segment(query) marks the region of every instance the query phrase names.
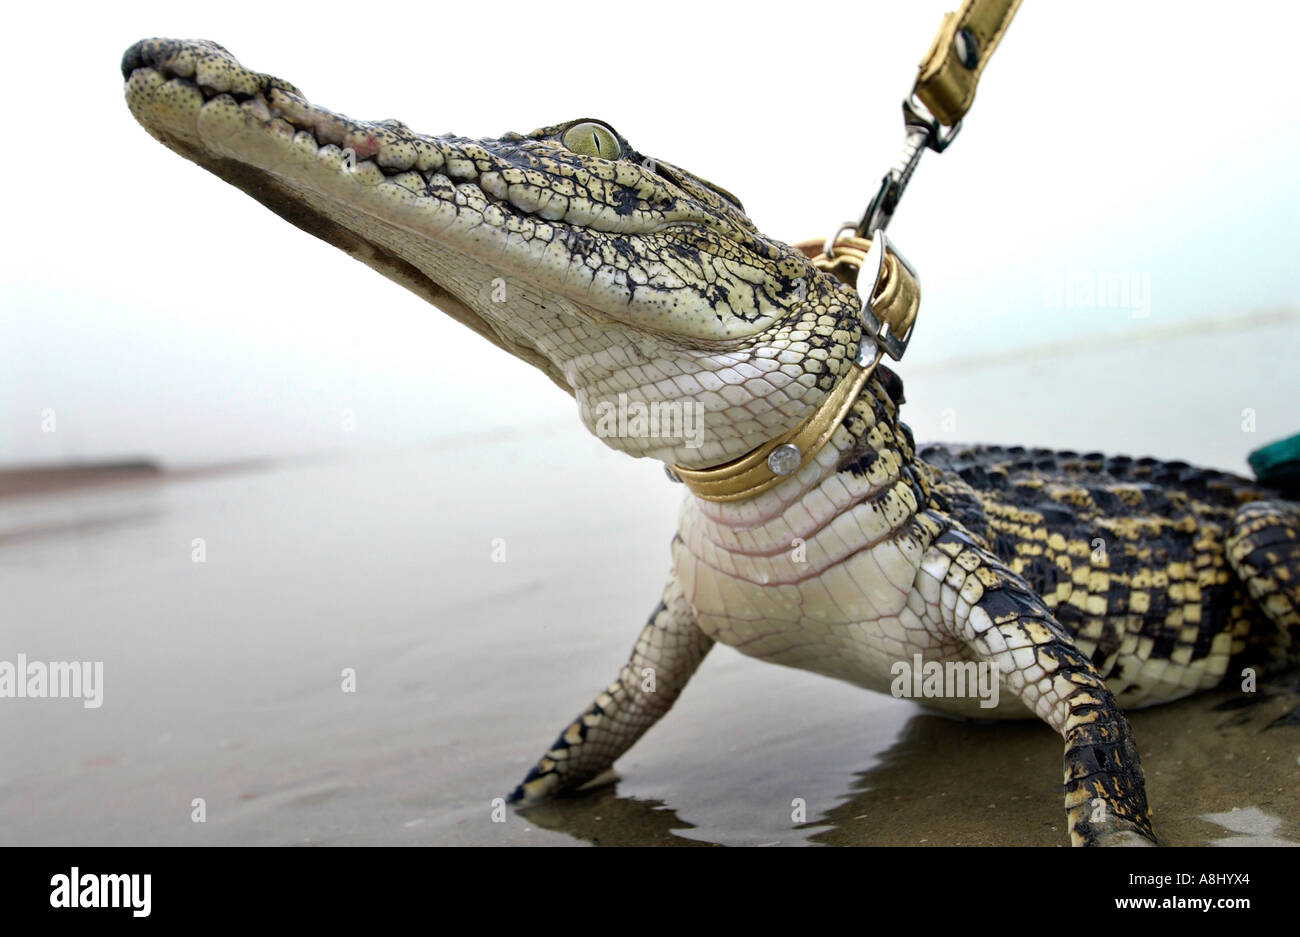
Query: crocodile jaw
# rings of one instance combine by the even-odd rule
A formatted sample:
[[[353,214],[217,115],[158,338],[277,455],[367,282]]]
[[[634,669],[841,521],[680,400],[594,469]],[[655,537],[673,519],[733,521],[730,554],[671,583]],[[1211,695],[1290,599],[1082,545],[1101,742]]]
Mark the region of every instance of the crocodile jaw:
[[[568,393],[574,390],[556,365],[525,339],[476,311],[504,271],[440,240],[413,236],[400,221],[428,224],[427,217],[412,217],[410,201],[371,164],[363,161],[348,173],[343,149],[335,144],[319,145],[311,132],[299,131],[286,120],[271,117],[266,94],[278,99],[297,90],[274,78],[243,71],[220,47],[205,43],[185,44],[170,61],[197,81],[169,75],[167,66],[137,65],[127,70],[128,58],[139,62],[147,42],[132,47],[124,61],[127,106],[146,130],[163,144],[249,194],[289,222],[339,248],[408,289],[505,350],[539,368]],[[198,82],[206,80],[233,90],[260,88],[239,104],[231,94],[206,95]],[[175,59],[192,47],[211,45],[213,56],[191,69]],[[226,59],[233,65],[225,75],[220,67]],[[165,46],[154,52],[165,60]]]
[[[689,466],[711,465],[734,458],[788,429],[820,401],[856,345],[855,295],[815,271],[800,252],[759,235],[731,197],[675,166],[665,173],[629,149],[619,161],[580,157],[557,143],[557,127],[481,141],[417,135],[397,122],[362,123],[311,104],[289,83],[244,68],[223,48],[207,41],[145,40],[129,49],[123,59],[127,103],[139,122],[162,143],[245,191],[297,226],[347,251],[544,373],[577,398],[584,423],[615,449]],[[705,408],[703,438],[690,443],[607,435],[600,430],[599,407],[627,403],[673,402]],[[356,156],[353,170],[343,154],[347,148]]]

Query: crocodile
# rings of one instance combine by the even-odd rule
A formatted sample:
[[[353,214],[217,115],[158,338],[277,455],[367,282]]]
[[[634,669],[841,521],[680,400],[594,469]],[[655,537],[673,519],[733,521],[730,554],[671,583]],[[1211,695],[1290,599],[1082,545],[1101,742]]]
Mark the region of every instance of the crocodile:
[[[901,379],[880,367],[864,382],[814,456],[753,497],[719,501],[685,490],[665,588],[619,674],[559,735],[509,798],[518,810],[599,779],[670,708],[715,642],[754,657],[896,695],[907,666],[985,666],[1003,695],[995,703],[937,680],[922,704],[957,716],[1041,719],[1064,738],[1064,801],[1073,845],[1147,845],[1155,842],[1139,753],[1123,711],[1178,699],[1250,673],[1294,668],[1300,655],[1300,510],[1294,491],[1279,492],[1230,474],[1171,461],[1019,447],[917,445],[901,417]],[[667,161],[642,155],[606,121],[586,118],[489,139],[423,135],[396,120],[360,121],[311,104],[293,84],[249,69],[212,41],[149,39],[127,49],[121,64],[129,110],[155,139],[247,193],[291,223],[347,252],[543,373],[574,398],[583,423],[614,449],[688,473],[730,464],[794,429],[843,385],[864,335],[857,289],[810,261],[809,253],[762,235],[733,194]],[[655,432],[607,419],[616,401],[622,411],[674,405],[700,414],[695,432]]]

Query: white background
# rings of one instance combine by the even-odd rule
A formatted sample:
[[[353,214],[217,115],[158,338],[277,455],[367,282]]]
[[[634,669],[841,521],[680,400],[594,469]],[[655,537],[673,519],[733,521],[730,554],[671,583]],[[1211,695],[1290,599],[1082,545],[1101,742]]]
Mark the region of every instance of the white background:
[[[127,45],[146,36],[204,37],[223,43],[246,65],[291,80],[316,102],[362,119],[400,118],[420,132],[491,136],[590,115],[610,121],[642,152],[678,163],[736,193],[762,231],[786,241],[821,236],[861,211],[902,142],[899,103],[950,0],[797,4],[620,3],[360,4],[220,3],[22,4],[7,9],[2,68],[8,143],[0,268],[0,465],[142,455],[179,465],[329,450],[399,446],[502,426],[573,422],[573,403],[546,380],[373,272],[284,223],[255,202],[152,141],[124,107],[118,62]],[[1282,3],[1026,2],[986,73],[960,139],[945,155],[925,158],[890,233],[921,271],[927,294],[909,364],[931,369],[954,357],[1296,305],[1298,291],[1295,163],[1300,127],[1294,63],[1300,43],[1300,12]],[[1140,324],[1126,311],[1049,309],[1044,285],[1072,271],[1150,275],[1151,315]],[[1152,378],[1196,379],[1155,357]],[[57,413],[58,432],[41,433],[41,412]],[[340,433],[342,410],[356,413],[357,432]]]

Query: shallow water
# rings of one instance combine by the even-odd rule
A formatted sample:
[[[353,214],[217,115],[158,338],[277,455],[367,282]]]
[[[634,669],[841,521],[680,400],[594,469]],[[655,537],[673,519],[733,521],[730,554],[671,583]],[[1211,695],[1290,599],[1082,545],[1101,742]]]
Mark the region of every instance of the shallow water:
[[[74,700],[0,699],[0,843],[11,844],[828,844],[1065,844],[1060,739],[1038,723],[976,725],[928,715],[911,704],[714,649],[673,711],[618,763],[618,783],[493,823],[493,800],[511,789],[555,735],[615,674],[661,589],[680,492],[656,466],[624,459],[575,426],[490,440],[450,440],[423,450],[5,499],[0,505],[0,659],[104,661],[104,706],[87,710]],[[1294,679],[1266,684],[1252,697],[1228,690],[1132,715],[1158,834],[1166,843],[1300,843],[1300,728],[1293,715],[1300,703]],[[1166,420],[1123,427],[1094,417],[1098,447],[1176,456],[1186,429]],[[993,379],[970,372],[909,381],[915,426],[942,400]],[[1187,457],[1233,469],[1245,450],[1239,428],[1210,432],[1204,423],[1188,441]],[[1243,400],[1298,399],[1295,377],[1244,379]],[[1000,438],[1047,443],[1040,423],[1007,409]],[[1094,402],[1100,414],[1133,397],[1118,383]],[[1145,397],[1153,413],[1169,405],[1169,389]],[[342,693],[343,669],[356,670],[356,693]],[[1073,360],[1056,373],[1090,373],[1087,361]],[[193,823],[194,799],[202,799],[207,820]],[[492,562],[495,539],[504,541],[505,562]],[[196,537],[204,542],[205,562],[193,562]]]

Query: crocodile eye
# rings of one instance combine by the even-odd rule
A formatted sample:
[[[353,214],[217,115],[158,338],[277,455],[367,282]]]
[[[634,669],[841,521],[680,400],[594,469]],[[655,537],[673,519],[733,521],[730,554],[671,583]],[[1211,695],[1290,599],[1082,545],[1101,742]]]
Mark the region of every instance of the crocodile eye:
[[[572,126],[565,131],[561,139],[565,147],[579,155],[598,157],[610,160],[618,159],[622,154],[621,146],[613,132],[605,125],[592,121],[585,121]]]

